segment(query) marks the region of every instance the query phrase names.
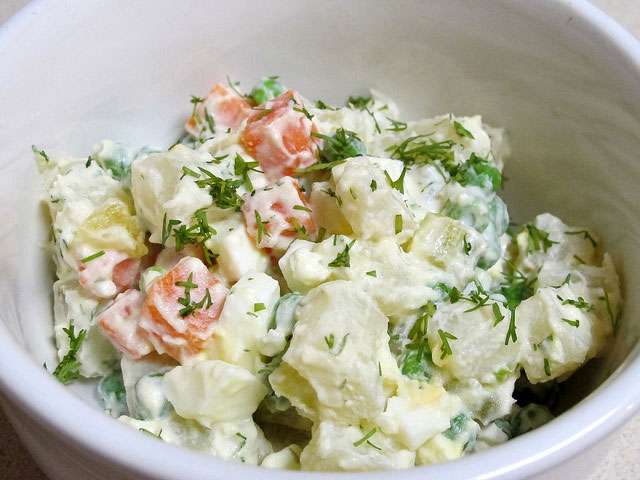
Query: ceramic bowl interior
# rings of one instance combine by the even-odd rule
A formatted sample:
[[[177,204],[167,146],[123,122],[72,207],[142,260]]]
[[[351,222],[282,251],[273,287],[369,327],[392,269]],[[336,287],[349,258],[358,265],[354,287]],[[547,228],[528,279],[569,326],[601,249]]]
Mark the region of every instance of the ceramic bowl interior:
[[[472,2],[461,0],[352,2],[274,1],[267,6],[247,0],[220,5],[198,0],[179,2],[144,0],[135,2],[79,2],[70,7],[43,1],[29,7],[0,34],[0,133],[1,145],[0,206],[2,255],[0,344],[19,346],[31,359],[18,358],[15,365],[0,362],[0,382],[8,399],[20,403],[26,395],[14,384],[16,371],[30,379],[43,397],[58,399],[67,394],[35,370],[35,366],[56,364],[52,342],[51,270],[45,246],[48,232],[37,174],[30,150],[32,143],[55,152],[85,156],[94,142],[107,137],[135,146],[172,144],[189,109],[189,94],[204,94],[211,83],[232,77],[248,87],[261,76],[275,74],[308,97],[337,103],[372,86],[396,99],[406,118],[419,118],[450,111],[459,115],[481,113],[487,123],[508,128],[513,153],[507,164],[505,198],[513,220],[521,223],[546,210],[572,223],[591,227],[602,237],[624,280],[625,312],[619,332],[603,357],[575,376],[565,391],[568,404],[617,400],[607,397],[611,380],[637,367],[640,299],[634,286],[640,284],[640,189],[640,75],[638,48],[632,39],[593,8],[580,1],[502,1]],[[487,465],[501,465],[496,452],[466,462],[468,471],[485,472]],[[68,389],[98,410],[90,385],[73,385]],[[519,445],[545,442],[545,426],[541,432],[521,437]],[[25,408],[48,420],[42,401],[30,400]],[[82,422],[98,422],[98,412]],[[206,459],[207,465],[221,465],[214,459]],[[600,421],[583,415],[581,422]],[[563,438],[557,431],[553,441]]]

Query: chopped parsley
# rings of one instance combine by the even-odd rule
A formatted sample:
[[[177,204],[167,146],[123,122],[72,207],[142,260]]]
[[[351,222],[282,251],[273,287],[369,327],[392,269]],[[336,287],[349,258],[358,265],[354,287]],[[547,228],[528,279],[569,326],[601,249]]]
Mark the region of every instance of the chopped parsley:
[[[396,216],[395,214],[394,226],[394,230],[396,235],[402,232],[403,228],[403,218],[401,214],[397,214]]]
[[[76,337],[74,330],[75,328],[73,324],[68,325],[70,326],[62,329],[69,339],[69,349],[52,374],[62,383],[67,384],[80,377],[80,363],[77,358],[77,355],[82,344],[86,337],[87,331],[84,329],[80,330]]]
[[[349,96],[346,103],[346,107],[358,110],[364,110],[368,108],[373,102],[372,96]]]
[[[429,379],[431,375],[430,371],[433,369],[432,354],[427,335],[428,322],[432,318],[438,307],[431,301],[418,309],[418,315],[408,334],[408,338],[411,342],[406,345],[406,353],[403,355],[401,373],[409,377],[417,379]]]
[[[175,247],[176,251],[181,251],[187,244],[199,245],[202,249],[206,262],[209,266],[213,265],[212,254],[204,243],[218,232],[208,223],[206,208],[201,208],[194,213],[192,217],[191,225],[188,226],[175,219],[167,220],[166,213],[163,218],[162,237],[163,246],[172,234],[175,241]]]
[[[335,342],[335,338],[334,334],[330,334],[329,336],[325,336],[324,338],[325,342],[330,350],[333,349]]]
[[[453,179],[462,185],[474,185],[483,188],[490,188],[494,191],[498,191],[502,188],[503,178],[501,172],[486,159],[485,159],[473,153],[464,165],[444,164]]]
[[[335,133],[331,136],[313,132],[312,135],[323,140],[323,144],[319,156],[319,161],[308,168],[298,171],[302,173],[330,169],[349,158],[361,156],[367,153],[365,145],[355,132],[346,130],[342,128],[338,128]]]
[[[374,427],[361,438],[353,443],[353,446],[358,447],[368,442],[370,438],[374,436],[377,431],[377,427]]]
[[[381,129],[377,120],[374,113],[368,108],[365,108],[364,111],[365,111],[370,115],[373,120],[376,132],[379,134],[381,133]]]
[[[265,227],[270,221],[262,221],[260,214],[257,210],[254,211],[257,231],[256,242],[258,245],[261,243],[264,236],[270,236],[269,232],[266,231]]]
[[[442,360],[453,353],[450,345],[448,340],[457,340],[457,337],[450,333],[442,330],[443,329],[438,329],[438,334],[440,338],[441,342],[441,354],[440,359]]]
[[[279,96],[285,91],[285,87],[278,81],[279,76],[271,76],[262,79],[251,91],[248,97],[255,106],[261,105]]]
[[[257,161],[253,161],[247,162],[237,153],[234,160],[234,173],[236,176],[240,176],[245,187],[249,192],[253,192],[254,188],[250,179],[249,174],[250,171],[259,172],[261,171],[256,168],[259,165]]]
[[[197,284],[193,283],[192,279],[193,277],[193,272],[190,272],[187,280],[175,282],[175,285],[184,288],[184,296],[177,299],[179,304],[183,305],[183,308],[179,312],[182,317],[186,316],[193,312],[195,309],[190,306],[192,305],[191,298],[191,290],[199,287]]]
[[[308,120],[312,120],[314,116],[314,115],[310,113],[304,105],[300,106],[300,104],[294,99],[296,98],[292,98],[293,103],[298,106],[292,108],[294,109],[293,110],[299,113],[302,113]]]
[[[392,119],[388,117],[386,117],[389,122],[391,123],[391,127],[386,129],[387,131],[391,131],[396,132],[403,131],[407,129],[407,123]]]
[[[565,299],[558,295],[556,297],[560,300],[562,305],[570,305],[587,312],[594,310],[595,306],[585,301],[584,297],[579,296],[577,300],[571,299]]]
[[[532,224],[526,224],[525,228],[528,234],[528,252],[531,253],[542,250],[545,254],[553,244],[557,244],[558,242],[549,239],[549,233],[545,231],[538,228]]]
[[[202,177],[194,182],[201,188],[209,188],[209,193],[213,199],[214,203],[220,208],[225,209],[232,209],[239,211],[243,203],[242,199],[237,193],[237,189],[243,182],[239,180],[225,179],[218,177],[206,169],[199,167]]]
[[[238,87],[241,83],[238,81],[232,81],[228,75],[227,74],[226,78],[228,86],[240,97],[242,98],[246,98],[244,94],[243,94],[239,91]]]
[[[485,306],[487,306],[487,302],[490,300],[490,296],[484,289],[480,283],[476,281],[474,281],[476,288],[476,290],[470,293],[469,297],[462,297],[470,302],[476,304],[472,308],[465,310],[465,313],[473,311]]]
[[[79,260],[83,263],[87,263],[104,255],[105,255],[105,251],[104,250],[100,250],[100,251],[94,253]]]
[[[507,272],[504,274],[505,278],[505,284],[504,282],[500,289],[500,293],[506,298],[506,306],[510,309],[514,309],[524,300],[530,297],[534,294],[534,287],[537,281],[537,276],[529,279],[526,275],[516,268],[513,264],[509,262]]]
[[[492,310],[495,318],[493,326],[495,327],[496,326],[504,319],[504,315],[501,311],[499,307],[498,303],[493,303],[492,306]]]
[[[236,453],[240,452],[245,446],[247,441],[247,437],[241,433],[237,431],[236,435],[240,440],[239,446],[237,451]]]
[[[341,354],[344,349],[346,345],[347,340],[350,334],[346,333],[341,339],[340,344],[336,345],[334,333],[324,337],[325,342],[329,350],[332,355],[337,356]],[[337,346],[337,348],[333,348]]]
[[[550,363],[548,358],[544,358],[544,371],[547,376],[551,376],[551,372]]]
[[[335,108],[325,103],[324,101],[320,100],[316,100],[315,105],[316,108],[322,110],[336,110]]]
[[[459,122],[454,120],[453,123],[455,131],[460,137],[464,137],[472,139],[476,139],[475,138],[471,132],[464,127],[462,123]]]
[[[366,275],[373,277],[376,277],[377,279],[377,272],[374,270],[366,272]]]
[[[181,181],[187,175],[192,177],[199,178],[200,174],[194,171],[188,167],[183,165],[182,170],[182,174],[180,178]]]
[[[372,179],[370,183],[370,188],[372,192],[375,192],[377,189],[377,183],[375,179]]]
[[[573,255],[573,257],[578,263],[582,265],[586,265],[586,263],[582,258],[577,255]]]
[[[213,117],[209,112],[206,106],[204,109],[205,119],[208,127],[211,132],[214,133],[215,131],[215,121]]]
[[[505,339],[505,345],[508,345],[511,340],[514,344],[517,340],[516,323],[516,310],[514,306],[509,308],[511,314],[508,328],[507,333]]]
[[[349,252],[356,240],[352,240],[349,244],[345,245],[344,249],[339,253],[337,255],[335,259],[328,264],[328,266],[333,267],[350,267],[350,256]]]
[[[580,324],[579,320],[575,319],[575,320],[570,319],[562,318],[562,322],[563,321],[572,326],[578,328]]]
[[[442,163],[450,164],[453,160],[453,154],[452,149],[454,142],[450,140],[435,142],[431,139],[423,140],[431,135],[424,134],[410,137],[399,143],[390,146],[385,150],[390,153],[391,158],[400,160],[407,165],[424,165],[439,161]]]
[[[394,181],[386,170],[384,172],[386,178],[389,185],[393,188],[399,191],[400,193],[404,193],[404,180],[406,173],[408,169],[406,165],[405,165],[399,177]]]
[[[470,254],[472,247],[471,243],[467,240],[467,236],[466,233],[463,239],[463,250],[466,256],[470,255]]]
[[[266,309],[266,307],[264,303],[255,303],[253,307],[253,310],[254,312],[258,312],[262,311]]]
[[[46,163],[50,162],[50,159],[46,152],[42,149],[38,149],[35,145],[32,145],[32,150],[33,152],[37,157],[42,158]]]
[[[461,292],[455,286],[451,287],[441,282],[436,284],[436,288],[442,291],[448,299],[450,303],[454,304],[458,302],[462,297],[463,299]]]

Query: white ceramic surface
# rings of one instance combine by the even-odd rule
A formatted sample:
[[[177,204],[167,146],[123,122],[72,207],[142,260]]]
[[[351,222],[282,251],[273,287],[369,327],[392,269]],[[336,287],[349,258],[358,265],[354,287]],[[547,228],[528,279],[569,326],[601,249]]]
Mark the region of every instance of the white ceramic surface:
[[[611,353],[570,384],[576,397],[587,394],[613,373],[597,390],[549,425],[492,450],[447,464],[393,474],[399,478],[527,478],[585,451],[628,418],[640,403],[640,360],[638,350],[640,297],[633,286],[640,281],[639,165],[635,158],[640,150],[640,45],[608,18],[583,1],[470,0],[394,1],[289,1],[216,3],[204,1],[92,1],[67,3],[43,1],[30,5],[0,31],[0,143],[4,146],[0,158],[0,243],[2,247],[0,291],[0,391],[13,423],[45,471],[54,479],[241,479],[332,478],[336,475],[268,471],[224,462],[169,446],[130,430],[98,412],[88,387],[63,388],[42,370],[43,361],[55,365],[51,343],[50,276],[44,246],[47,231],[38,201],[38,182],[29,147],[35,143],[53,152],[85,154],[94,142],[106,136],[132,144],[170,145],[188,108],[188,94],[205,92],[209,84],[229,74],[249,85],[262,74],[277,74],[308,96],[336,102],[371,85],[395,97],[410,117],[447,112],[483,114],[488,122],[509,127],[513,148],[505,194],[513,218],[520,221],[547,209],[571,221],[592,225],[601,234],[624,276],[627,301],[624,322]],[[383,478],[389,474],[339,475],[339,478]]]

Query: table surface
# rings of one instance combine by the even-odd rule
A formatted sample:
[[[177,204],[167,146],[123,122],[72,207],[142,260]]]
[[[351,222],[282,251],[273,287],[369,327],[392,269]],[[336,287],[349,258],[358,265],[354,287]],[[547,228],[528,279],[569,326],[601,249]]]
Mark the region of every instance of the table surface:
[[[608,453],[588,480],[635,480],[640,479],[640,413],[620,431],[616,433]],[[0,411],[0,469],[1,477],[7,480],[29,479],[34,480],[47,480],[45,475],[38,468],[29,454],[23,446],[1,410]],[[613,17],[635,35],[640,38],[640,0],[592,0],[592,2]],[[9,17],[28,2],[28,0],[0,0],[0,24],[4,23]]]

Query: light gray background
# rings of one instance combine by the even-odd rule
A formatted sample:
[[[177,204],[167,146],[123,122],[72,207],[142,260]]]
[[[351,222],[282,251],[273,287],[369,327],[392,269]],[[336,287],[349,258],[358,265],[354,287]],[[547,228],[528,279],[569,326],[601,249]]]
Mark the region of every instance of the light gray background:
[[[615,439],[611,444],[609,452],[588,480],[640,480],[640,415],[638,415],[619,432],[615,434]],[[0,411],[0,478],[7,480],[46,480],[46,478],[34,463],[30,455],[23,447],[1,410]],[[591,1],[613,17],[635,35],[640,38],[640,0],[593,0]],[[14,13],[28,2],[28,0],[0,0],[0,24],[4,23]]]

